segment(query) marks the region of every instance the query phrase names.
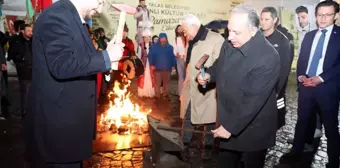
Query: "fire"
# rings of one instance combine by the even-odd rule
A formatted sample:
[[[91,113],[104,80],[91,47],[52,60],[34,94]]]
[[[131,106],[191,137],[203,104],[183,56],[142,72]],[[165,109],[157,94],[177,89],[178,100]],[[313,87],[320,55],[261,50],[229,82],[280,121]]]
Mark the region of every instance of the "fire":
[[[132,102],[130,98],[132,94],[130,93],[129,88],[132,82],[126,78],[124,74],[123,79],[124,85],[117,81],[114,84],[113,90],[109,94],[110,101],[109,108],[101,115],[100,124],[105,130],[109,129],[112,133],[127,134],[142,134],[148,131],[148,127],[147,116],[151,111],[151,109],[143,112],[138,104]],[[122,84],[124,86],[121,88]]]

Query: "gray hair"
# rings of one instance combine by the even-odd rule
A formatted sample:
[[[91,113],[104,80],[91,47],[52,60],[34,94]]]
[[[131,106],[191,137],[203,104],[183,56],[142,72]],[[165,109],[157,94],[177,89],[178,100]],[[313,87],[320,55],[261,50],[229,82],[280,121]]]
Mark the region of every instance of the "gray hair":
[[[186,14],[185,16],[184,14],[183,21],[182,19],[181,24],[184,24],[189,26],[194,25],[200,26],[201,24],[200,20],[194,15],[192,14]]]
[[[256,10],[253,8],[247,5],[238,5],[234,7],[231,12],[232,14],[239,13],[247,14],[248,15],[248,19],[249,27],[253,29],[258,30],[260,22],[259,17],[259,15],[258,15]]]

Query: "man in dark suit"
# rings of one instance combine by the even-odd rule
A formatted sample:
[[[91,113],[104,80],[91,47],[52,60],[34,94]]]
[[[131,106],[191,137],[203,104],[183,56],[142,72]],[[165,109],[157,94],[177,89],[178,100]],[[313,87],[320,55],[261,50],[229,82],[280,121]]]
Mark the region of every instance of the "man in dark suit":
[[[262,33],[259,29],[259,17],[256,10],[247,6],[239,5],[234,8],[231,15],[228,26],[230,44],[227,40],[222,47],[219,58],[215,62],[208,70],[204,77],[200,74],[198,76],[198,82],[203,85],[207,83],[207,81],[216,82],[217,89],[218,119],[219,127],[212,131],[215,137],[221,138],[220,146],[221,150],[219,154],[219,163],[221,168],[237,168],[241,161],[243,160],[245,168],[263,168],[267,149],[275,145],[278,117],[275,88],[280,74],[280,58],[278,53],[272,45],[267,41]]]
[[[80,168],[82,160],[89,158],[92,154],[92,143],[95,132],[96,114],[96,86],[95,75],[100,72],[104,72],[118,68],[113,66],[122,56],[124,44],[120,43],[114,43],[115,37],[108,45],[106,50],[102,51],[96,51],[91,39],[84,20],[91,17],[94,13],[101,12],[104,3],[103,0],[60,0],[45,10],[39,17],[34,27],[34,36],[32,44],[32,55],[33,59],[32,66],[32,86],[29,95],[30,106],[26,116],[25,132],[28,152],[29,156],[39,157],[39,163],[42,162],[43,167],[64,168]]]
[[[334,25],[334,22],[338,16],[339,8],[339,4],[334,1],[322,1],[316,7],[316,18],[319,28],[306,34],[302,43],[300,54],[297,67],[298,87],[299,94],[298,101],[298,120],[296,126],[293,147],[291,153],[284,156],[287,157],[295,158],[294,161],[299,160],[304,147],[305,142],[312,143],[316,121],[316,112],[314,108],[320,109],[321,116],[325,129],[325,134],[327,138],[327,145],[328,161],[327,168],[339,168],[339,163],[340,149],[339,151],[340,142],[338,114],[339,104],[340,66],[340,49],[339,45],[340,37],[340,27]]]

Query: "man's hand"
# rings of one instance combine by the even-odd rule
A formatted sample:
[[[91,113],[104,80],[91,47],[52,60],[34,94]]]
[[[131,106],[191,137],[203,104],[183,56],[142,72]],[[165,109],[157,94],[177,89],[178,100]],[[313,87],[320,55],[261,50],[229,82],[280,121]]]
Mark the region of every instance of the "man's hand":
[[[108,43],[107,48],[108,49],[106,49],[110,58],[111,63],[112,62],[115,62],[120,60],[122,58],[125,44],[121,43],[122,42],[116,43],[115,44],[116,38],[116,36],[114,36],[114,38]]]
[[[308,78],[306,76],[302,75],[303,76],[299,76],[298,79],[301,83],[304,83],[308,81]]]
[[[7,68],[6,64],[2,64],[2,71],[6,71],[7,69]]]
[[[150,68],[151,71],[153,72],[155,70],[155,66],[151,65]]]
[[[210,78],[210,74],[206,73],[204,75],[204,79],[201,73],[199,73],[197,77],[197,80],[199,84],[203,86],[204,85],[205,85],[209,82]]]
[[[322,82],[319,76],[315,76],[310,78],[305,79],[303,83],[302,82],[303,86],[308,87],[315,87],[320,84],[322,83]]]
[[[222,125],[220,127],[214,130],[211,130],[211,131],[214,135],[215,139],[217,137],[222,138],[229,139],[231,135],[230,131],[229,133]]]
[[[176,70],[174,66],[172,67],[172,71],[175,71]]]

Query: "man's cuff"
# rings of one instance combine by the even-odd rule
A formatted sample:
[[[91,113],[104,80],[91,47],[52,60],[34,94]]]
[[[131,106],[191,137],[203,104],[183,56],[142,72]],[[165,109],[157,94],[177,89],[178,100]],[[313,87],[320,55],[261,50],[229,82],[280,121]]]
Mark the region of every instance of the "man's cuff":
[[[103,49],[102,54],[104,58],[105,64],[106,69],[109,70],[111,69],[111,61],[107,51],[105,49],[104,51]]]
[[[319,78],[321,82],[324,82],[323,78],[320,76],[317,77]]]

